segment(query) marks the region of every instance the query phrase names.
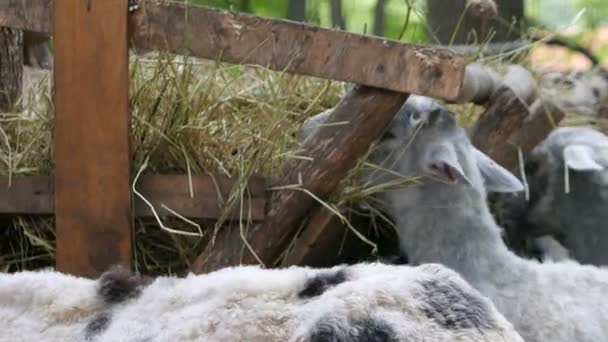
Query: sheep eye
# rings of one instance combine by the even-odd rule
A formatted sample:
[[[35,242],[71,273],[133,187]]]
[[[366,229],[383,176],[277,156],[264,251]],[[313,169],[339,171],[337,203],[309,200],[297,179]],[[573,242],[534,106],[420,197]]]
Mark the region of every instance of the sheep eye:
[[[414,112],[410,114],[409,119],[411,125],[413,126],[417,126],[422,120],[422,114],[418,112]]]

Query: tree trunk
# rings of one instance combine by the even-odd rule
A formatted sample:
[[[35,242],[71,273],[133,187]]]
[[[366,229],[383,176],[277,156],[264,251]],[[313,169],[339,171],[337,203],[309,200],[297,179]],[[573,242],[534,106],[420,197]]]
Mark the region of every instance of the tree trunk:
[[[498,17],[484,24],[482,19],[474,16],[469,13],[465,15],[456,33],[454,33],[465,9],[466,0],[427,0],[428,8],[427,21],[433,36],[437,38],[441,44],[447,44],[451,42],[453,35],[454,37],[453,44],[463,44],[486,41],[489,36],[495,31],[496,33],[492,38],[492,42],[505,42],[519,38],[520,25],[524,15],[524,0],[495,0],[498,7]],[[515,25],[510,25],[516,20]]]
[[[376,36],[383,36],[384,32],[385,20],[385,10],[386,0],[378,0],[375,9],[374,19],[373,34]]]
[[[346,27],[342,9],[342,0],[332,0],[331,3],[331,12],[332,26],[335,28],[339,28],[344,30]]]
[[[301,22],[305,22],[306,20],[306,0],[290,0],[288,6],[288,19]]]
[[[23,36],[21,31],[7,28],[0,28],[0,111],[7,111],[11,110],[21,93],[22,85],[23,64],[22,45],[22,38]]]

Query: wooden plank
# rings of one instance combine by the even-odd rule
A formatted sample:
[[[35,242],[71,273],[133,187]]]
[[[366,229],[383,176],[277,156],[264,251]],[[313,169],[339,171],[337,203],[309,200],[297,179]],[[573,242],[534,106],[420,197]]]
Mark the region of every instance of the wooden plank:
[[[492,97],[488,106],[474,125],[471,131],[471,140],[474,146],[491,157],[494,158],[498,150],[504,145],[512,134],[521,127],[522,123],[529,113],[527,105],[520,100],[510,88],[503,86],[497,90]]]
[[[340,220],[337,216],[325,207],[320,207],[312,216],[302,233],[286,256],[282,262],[282,266],[302,265],[311,266],[315,266],[322,265],[324,260],[327,259],[328,254],[339,245],[345,229],[348,229]]]
[[[130,149],[128,97],[127,0],[63,0],[54,2],[54,46],[55,58],[54,81],[55,124],[54,137],[55,176],[56,260],[57,269],[63,272],[94,278],[118,262],[130,268],[132,261],[132,203],[130,189]]]
[[[140,186],[142,195],[152,203],[159,214],[164,215],[173,215],[160,207],[164,204],[181,215],[192,218],[213,219],[219,219],[222,215],[227,200],[234,185],[234,181],[226,177],[218,176],[192,176],[192,182],[194,197],[193,199],[190,194],[188,177],[181,175],[151,175],[142,177]],[[245,198],[243,218],[251,217],[251,220],[260,221],[265,218],[265,181],[260,177],[251,177],[247,187],[249,199]],[[135,203],[135,209],[136,215],[145,216],[151,216],[151,209],[138,198]],[[236,203],[227,218],[237,220],[241,217],[239,201]]]
[[[191,197],[188,177],[184,175],[143,175],[136,189],[154,206],[160,216],[173,216],[173,214],[165,210],[160,206],[163,204],[183,216],[194,219],[204,219],[217,220],[222,216],[226,201],[234,185],[234,180],[221,176],[196,175],[192,176],[192,190],[195,197]],[[9,188],[8,178],[0,178],[0,214],[19,215],[54,215],[54,181],[52,177],[14,177]],[[252,176],[249,181],[247,187],[249,197],[245,200],[244,208],[250,208],[251,212],[246,212],[245,216],[251,216],[252,221],[260,221],[264,219],[265,213],[265,180],[258,176]],[[135,215],[139,217],[151,217],[152,213],[149,207],[138,197],[134,197],[134,207]],[[226,218],[236,220],[240,218],[240,206],[238,202]]]
[[[519,155],[518,148],[525,157],[535,146],[543,141],[560,122],[565,116],[564,112],[551,103],[538,98],[532,105],[530,109],[530,115],[523,121],[522,126],[511,135],[506,143],[496,148],[491,156],[495,161],[515,174],[519,174]]]
[[[326,123],[346,123],[339,125],[325,125],[316,130],[303,142],[303,149],[311,159],[309,160],[295,159],[287,163],[281,176],[275,184],[280,185],[296,185],[303,190],[286,189],[275,191],[269,205],[269,210],[264,223],[253,227],[248,233],[248,241],[256,256],[248,251],[241,253],[242,248],[235,241],[242,243],[239,234],[230,239],[222,237],[223,231],[214,245],[210,245],[196,260],[192,269],[195,273],[208,272],[225,266],[243,263],[249,264],[261,262],[267,265],[274,263],[298,230],[299,223],[317,203],[310,193],[322,199],[330,195],[360,157],[364,155],[373,140],[379,137],[407,98],[407,94],[393,92],[372,88],[357,86],[344,97],[329,116]],[[232,241],[227,245],[221,242]]]
[[[270,19],[239,13],[188,5],[180,2],[144,0],[130,18],[130,42],[138,51],[165,50],[175,53],[232,63],[261,65],[275,70],[349,82],[401,92],[420,94],[450,100],[456,99],[462,82],[466,62],[464,58],[445,49],[424,47],[341,31],[331,30],[285,20]],[[0,24],[25,29],[48,31],[50,18],[33,15],[40,13],[50,0],[24,0],[30,7],[20,6],[21,0],[4,0],[0,5]],[[37,21],[26,20],[35,17]]]
[[[54,213],[54,185],[52,177],[33,177],[13,177],[10,181],[10,187],[8,178],[4,178],[0,177],[0,215],[4,214],[15,215],[46,215]]]
[[[53,0],[2,0],[0,3],[0,26],[10,27],[23,30],[46,33],[52,33],[53,29],[52,15],[53,15]]]

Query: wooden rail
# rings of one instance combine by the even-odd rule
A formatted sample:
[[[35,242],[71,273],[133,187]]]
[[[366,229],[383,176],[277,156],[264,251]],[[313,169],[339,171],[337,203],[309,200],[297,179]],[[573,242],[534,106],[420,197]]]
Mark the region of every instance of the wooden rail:
[[[216,220],[221,218],[226,208],[222,203],[226,202],[234,186],[234,180],[221,176],[195,175],[189,180],[186,175],[143,175],[136,188],[154,207],[157,213],[162,216],[174,216],[162,207],[163,204],[172,210],[183,216],[194,219],[205,219]],[[53,177],[14,177],[9,188],[7,178],[0,177],[0,215],[51,215],[55,213],[55,201],[54,197],[55,187]],[[261,177],[253,176],[247,183],[247,198],[244,207],[248,209],[247,215],[254,221],[261,221],[265,218],[266,188],[265,180]],[[134,197],[134,215],[140,217],[152,217],[152,212],[148,205],[138,197]],[[240,220],[240,206],[238,202],[228,214],[227,220]],[[190,181],[192,182],[192,198],[190,192]]]
[[[137,51],[159,50],[232,63],[260,65],[275,70],[349,82],[400,92],[424,95],[453,101],[458,95],[466,63],[464,58],[446,50],[419,46],[341,31],[331,30],[285,20],[269,19],[256,16],[188,5],[179,2],[148,0],[141,0],[139,9],[130,15],[129,25],[130,33],[129,41]],[[52,33],[50,9],[51,0],[1,0],[0,5],[0,25],[34,31]]]

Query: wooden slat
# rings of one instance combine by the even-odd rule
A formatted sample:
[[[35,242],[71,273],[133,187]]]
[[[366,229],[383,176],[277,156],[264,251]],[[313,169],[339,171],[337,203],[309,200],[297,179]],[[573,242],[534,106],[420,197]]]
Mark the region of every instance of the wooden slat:
[[[458,95],[464,73],[465,59],[447,50],[410,45],[384,39],[316,27],[309,25],[282,20],[271,19],[166,1],[144,0],[130,18],[130,41],[136,49],[142,52],[153,50],[167,50],[174,53],[187,53],[192,56],[233,63],[261,65],[276,70],[349,82],[396,91],[425,95],[453,101]],[[0,4],[0,25],[49,32],[49,18],[42,15],[50,0],[3,0]]]
[[[172,214],[161,208],[161,203],[183,216],[194,218],[217,219],[221,217],[225,207],[223,203],[227,201],[235,181],[228,178],[219,176],[212,177],[208,176],[192,176],[192,184],[195,198],[191,198],[187,176],[179,175],[156,175],[142,177],[141,183],[142,195],[152,203],[159,214],[170,215]],[[265,184],[263,179],[259,177],[252,177],[247,186],[249,198],[245,198],[243,213],[241,215],[239,203],[232,208],[228,219],[235,219],[251,217],[251,220],[260,221],[264,219],[265,213]],[[145,216],[151,216],[151,210],[140,200],[136,199],[135,206],[136,215]]]
[[[196,273],[207,272],[231,265],[242,263],[251,264],[260,261],[267,265],[273,265],[297,231],[300,223],[318,203],[309,193],[324,199],[334,191],[339,183],[368,149],[372,141],[379,137],[392,120],[395,114],[409,95],[372,88],[357,86],[344,97],[329,116],[325,125],[314,131],[303,143],[303,149],[311,160],[294,159],[285,166],[283,172],[276,183],[280,186],[299,184],[300,190],[286,189],[274,192],[265,221],[249,230],[247,237],[256,256],[249,252],[240,253],[243,247],[233,241],[242,242],[238,234],[229,239],[222,236],[234,231],[220,231],[216,243],[207,247],[194,263],[192,269]],[[338,126],[334,123],[345,123]]]
[[[56,254],[56,268],[63,272],[94,278],[118,262],[130,268],[132,257],[132,212],[130,186],[130,170],[128,88],[127,0],[62,0],[54,2],[54,48],[55,58],[54,81],[55,124],[54,139],[55,173],[55,209],[57,245]]]
[[[519,151],[525,156],[548,136],[554,128],[558,126],[561,120],[565,117],[565,113],[554,105],[541,99],[534,102],[530,108],[530,114],[523,122],[520,128],[515,131],[509,138],[507,142],[496,148],[492,153],[492,157],[495,161],[515,174],[519,174]]]
[[[314,213],[300,236],[295,242],[293,246],[282,262],[282,266],[304,265],[309,266],[317,266],[323,264],[323,260],[332,254],[328,252],[340,245],[339,244],[345,229],[349,229],[339,221],[341,220],[337,216],[325,207],[322,207]]]
[[[10,27],[23,30],[46,33],[53,33],[53,24],[52,20],[53,10],[53,0],[0,0],[0,26]]]
[[[478,149],[494,158],[498,150],[502,148],[512,134],[520,128],[522,123],[529,113],[527,105],[518,98],[512,90],[507,87],[501,87],[492,95],[489,105],[471,129],[471,141]]]
[[[234,181],[224,176],[218,176],[196,175],[192,176],[192,190],[195,197],[191,197],[188,177],[184,175],[143,175],[136,188],[145,198],[153,204],[158,214],[165,216],[174,215],[161,208],[161,203],[183,216],[194,219],[206,219],[215,220],[221,217],[225,207],[222,203],[226,201],[234,185]],[[8,178],[0,178],[0,214],[17,215],[54,215],[54,181],[52,177],[14,177],[9,188]],[[247,191],[249,195],[244,204],[245,212],[243,216],[250,217],[254,221],[260,221],[264,219],[265,211],[265,180],[259,176],[251,177],[247,185]],[[149,207],[138,197],[134,197],[134,214],[139,217],[151,217],[152,213]],[[236,220],[241,217],[240,206],[237,202],[227,218]]]
[[[13,215],[46,215],[54,213],[54,183],[52,177],[13,177],[10,181],[10,187],[8,178],[4,178],[0,177],[0,215],[6,214]]]

